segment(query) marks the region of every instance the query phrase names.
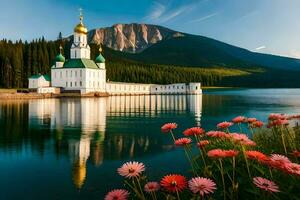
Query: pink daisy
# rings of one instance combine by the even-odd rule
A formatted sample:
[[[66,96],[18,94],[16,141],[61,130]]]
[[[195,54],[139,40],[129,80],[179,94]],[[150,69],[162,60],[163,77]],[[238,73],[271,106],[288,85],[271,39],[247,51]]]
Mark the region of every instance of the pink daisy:
[[[284,156],[285,155],[275,154],[271,154],[270,158],[271,160],[271,161],[283,163],[291,163],[291,162],[288,157]]]
[[[216,191],[216,185],[214,181],[210,179],[201,177],[195,177],[197,178],[192,178],[188,183],[190,189],[194,194],[198,193],[202,196],[207,195],[214,192],[215,189]]]
[[[226,122],[222,122],[218,124],[217,123],[217,128],[220,129],[224,129],[228,128],[234,124],[231,122],[224,121]]]
[[[203,140],[199,142],[198,141],[197,145],[199,148],[203,148],[210,143],[209,142],[208,140]]]
[[[273,121],[273,125],[278,126],[284,125],[288,125],[289,123],[289,121],[285,119],[278,119]]]
[[[253,128],[259,128],[263,127],[264,123],[261,121],[256,121],[252,123],[251,126]]]
[[[175,123],[168,123],[164,124],[161,128],[161,130],[163,133],[167,133],[171,131],[172,131],[172,130],[177,128],[177,124]]]
[[[160,188],[160,184],[157,182],[148,182],[146,185],[145,183],[144,190],[145,191],[148,193],[155,192],[159,190]]]
[[[226,139],[230,137],[230,135],[225,133],[226,132],[220,131],[210,131],[206,133],[207,136],[217,138],[225,138]]]
[[[285,171],[290,174],[300,176],[300,164],[292,163],[286,163],[284,166]]]
[[[255,118],[247,118],[247,122],[249,123],[253,123],[257,121],[257,119]]]
[[[205,132],[205,130],[199,127],[194,127],[187,129],[182,133],[186,136],[190,136],[199,135],[203,135]]]
[[[117,170],[120,175],[125,177],[128,178],[138,177],[145,169],[145,167],[143,163],[141,163],[133,161],[134,162],[129,162],[125,163]]]
[[[264,178],[260,177],[257,177],[253,178],[253,183],[259,188],[266,191],[271,192],[280,192],[279,189],[279,188],[274,182]]]
[[[233,123],[243,123],[245,121],[245,117],[243,116],[238,116],[233,119],[232,120]]]
[[[286,115],[282,114],[274,113],[272,113],[270,114],[268,119],[271,120],[279,120],[277,119],[281,120],[286,119]]]
[[[175,141],[175,145],[178,146],[184,146],[189,144],[193,141],[189,138],[180,138],[176,140]]]
[[[116,189],[111,191],[106,195],[104,200],[127,200],[129,195],[129,192],[123,189]]]

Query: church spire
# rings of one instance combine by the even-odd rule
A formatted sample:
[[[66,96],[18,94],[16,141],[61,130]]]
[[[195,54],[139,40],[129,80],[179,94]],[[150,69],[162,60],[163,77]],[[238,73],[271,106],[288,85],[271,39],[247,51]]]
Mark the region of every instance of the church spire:
[[[80,22],[80,24],[84,25],[83,24],[83,15],[82,10],[84,9],[80,8],[79,9],[80,18],[79,16]]]

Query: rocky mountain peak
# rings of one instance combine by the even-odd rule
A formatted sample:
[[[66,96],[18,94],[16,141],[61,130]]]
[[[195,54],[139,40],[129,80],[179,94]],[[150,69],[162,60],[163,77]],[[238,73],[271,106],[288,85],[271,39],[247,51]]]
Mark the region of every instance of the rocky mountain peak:
[[[142,51],[152,45],[162,40],[167,39],[173,37],[183,36],[183,34],[163,27],[154,25],[144,24],[130,23],[132,24],[116,24],[111,27],[101,28],[92,30],[89,34],[90,40],[96,43],[100,43],[115,50],[133,53]]]

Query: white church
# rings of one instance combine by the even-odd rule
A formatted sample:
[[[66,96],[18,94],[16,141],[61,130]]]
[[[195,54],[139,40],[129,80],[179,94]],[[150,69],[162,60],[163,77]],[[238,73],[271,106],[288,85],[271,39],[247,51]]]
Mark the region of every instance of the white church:
[[[88,30],[83,23],[83,15],[80,13],[80,22],[74,29],[74,40],[70,50],[70,59],[66,60],[62,53],[62,47],[60,47],[60,53],[55,58],[55,63],[51,68],[51,76],[47,75],[34,75],[29,78],[29,89],[38,93],[55,93],[57,94],[62,92],[71,93],[89,94],[90,93],[105,93],[109,95],[139,95],[162,94],[202,94],[201,83],[181,83],[164,85],[152,84],[127,83],[119,82],[107,82],[105,63],[105,58],[101,55],[102,49],[100,47],[98,56],[93,61],[90,56],[90,48],[87,41]]]

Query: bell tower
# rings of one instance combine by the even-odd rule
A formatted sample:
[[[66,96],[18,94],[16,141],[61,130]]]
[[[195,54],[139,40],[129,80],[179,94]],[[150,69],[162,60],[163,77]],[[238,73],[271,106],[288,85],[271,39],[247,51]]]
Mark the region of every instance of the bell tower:
[[[80,20],[79,24],[76,25],[74,29],[74,37],[72,46],[70,51],[71,59],[82,59],[80,58],[90,59],[90,48],[87,42],[87,35],[88,31],[84,24],[83,23],[83,18],[82,9],[79,9],[80,13],[80,15],[79,20]]]

